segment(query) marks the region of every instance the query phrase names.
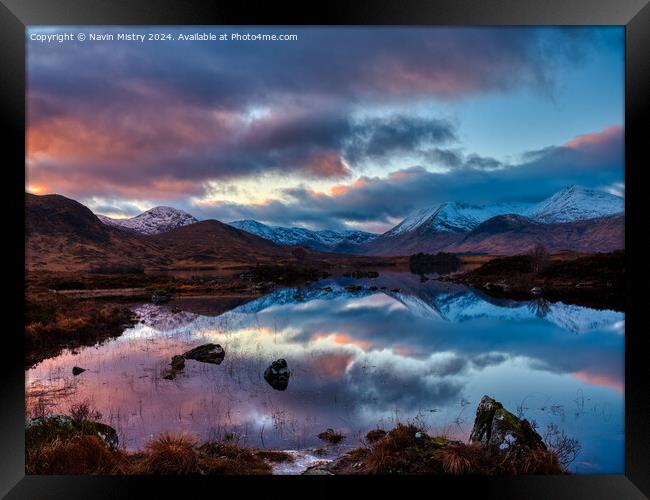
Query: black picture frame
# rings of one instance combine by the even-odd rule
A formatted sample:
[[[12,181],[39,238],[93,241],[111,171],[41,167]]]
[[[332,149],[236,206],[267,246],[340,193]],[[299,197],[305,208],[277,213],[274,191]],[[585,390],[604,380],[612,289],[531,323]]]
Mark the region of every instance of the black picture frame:
[[[500,498],[592,498],[642,499],[650,495],[650,392],[646,386],[650,373],[644,341],[647,334],[640,321],[641,299],[631,293],[635,284],[643,282],[640,237],[645,231],[641,171],[649,165],[644,130],[649,122],[648,105],[650,93],[650,0],[436,0],[330,0],[321,4],[268,1],[124,0],[0,0],[0,126],[5,144],[2,159],[4,183],[9,186],[5,216],[13,222],[4,250],[13,273],[6,285],[5,307],[13,321],[4,333],[3,343],[14,337],[11,347],[1,356],[0,399],[0,495],[9,498],[124,498],[144,494],[150,497],[175,497],[199,494],[223,494],[227,487],[237,487],[240,494],[251,487],[260,487],[265,495],[297,495],[297,488],[305,488],[305,494],[341,492],[354,486],[388,493],[476,495]],[[23,318],[15,312],[23,310],[24,273],[20,261],[24,259],[25,113],[25,27],[31,25],[192,25],[625,25],[626,38],[625,154],[626,160],[626,239],[627,279],[625,363],[625,474],[608,476],[430,477],[363,478],[273,477],[254,479],[247,477],[219,478],[24,476],[24,347],[22,341]]]

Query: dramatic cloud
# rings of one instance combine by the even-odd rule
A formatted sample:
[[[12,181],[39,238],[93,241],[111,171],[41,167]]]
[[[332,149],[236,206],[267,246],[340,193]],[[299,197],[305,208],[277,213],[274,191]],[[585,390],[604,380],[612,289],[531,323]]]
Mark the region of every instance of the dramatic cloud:
[[[312,226],[339,227],[352,223],[362,227],[368,223],[384,222],[386,230],[415,209],[451,200],[473,203],[482,203],[498,201],[538,201],[570,184],[598,187],[611,184],[621,177],[623,161],[623,130],[619,127],[612,127],[601,132],[588,135],[588,142],[579,137],[561,146],[523,154],[524,161],[515,165],[492,165],[491,160],[471,155],[465,159],[458,155],[459,164],[454,170],[433,173],[421,165],[393,172],[386,177],[363,177],[352,183],[335,186],[330,193],[317,192],[307,187],[287,189],[284,194],[291,200],[285,203],[277,200],[257,205],[227,204],[197,207],[204,211],[204,215],[228,220],[252,218],[272,223],[287,222]]]
[[[346,179],[363,163],[387,164],[403,154],[438,156],[440,165],[488,170],[500,167],[499,161],[458,152],[458,130],[447,121],[435,116],[415,116],[399,111],[405,103],[449,102],[522,88],[544,96],[554,94],[557,66],[567,61],[579,62],[586,51],[604,42],[590,30],[510,28],[361,29],[294,29],[299,41],[271,43],[239,42],[170,42],[152,43],[96,42],[53,44],[28,42],[28,176],[30,185],[76,197],[95,196],[133,198],[146,189],[151,199],[170,199],[201,194],[207,181],[253,177],[263,172],[312,179]],[[389,106],[394,111],[374,117],[365,112]],[[91,31],[114,33],[125,29],[99,28]],[[168,30],[173,34],[197,31],[193,29]]]
[[[418,152],[426,145],[447,143],[457,138],[454,126],[448,122],[438,119],[411,117],[404,115],[395,115],[390,117],[369,119],[353,127],[344,152],[345,157],[355,163],[361,160],[387,161],[396,153],[409,153]]]

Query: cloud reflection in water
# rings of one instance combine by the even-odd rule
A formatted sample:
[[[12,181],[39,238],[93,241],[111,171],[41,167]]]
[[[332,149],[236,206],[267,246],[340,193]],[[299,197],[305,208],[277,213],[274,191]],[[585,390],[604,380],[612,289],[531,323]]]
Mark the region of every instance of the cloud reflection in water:
[[[580,461],[596,464],[589,472],[621,473],[623,465],[623,313],[554,303],[495,300],[463,286],[432,281],[422,284],[412,275],[385,273],[373,283],[388,290],[348,292],[346,279],[328,280],[304,287],[282,289],[213,317],[146,304],[137,308],[143,322],[126,330],[121,337],[103,344],[46,360],[27,372],[27,387],[71,385],[69,397],[51,401],[54,411],[65,412],[73,402],[88,400],[102,413],[104,421],[117,428],[125,446],[138,449],[152,436],[165,431],[189,431],[206,440],[233,431],[249,444],[292,449],[321,445],[315,436],[328,426],[346,432],[349,446],[372,427],[390,427],[397,421],[417,419],[435,432],[443,431],[464,440],[472,426],[474,407],[483,394],[493,395],[513,411],[520,410],[541,427],[554,421],[583,445]],[[209,341],[225,347],[227,355],[220,367],[190,361],[173,382],[159,378],[172,356]],[[263,379],[263,371],[274,359],[285,358],[292,373],[287,391],[273,391]],[[89,369],[82,376],[73,378],[69,370],[74,364]],[[387,291],[399,286],[400,292]]]

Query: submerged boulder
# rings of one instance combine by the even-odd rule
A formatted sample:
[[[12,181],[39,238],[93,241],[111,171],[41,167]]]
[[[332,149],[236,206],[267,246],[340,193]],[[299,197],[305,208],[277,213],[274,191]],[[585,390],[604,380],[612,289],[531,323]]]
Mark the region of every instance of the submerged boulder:
[[[171,361],[171,365],[172,369],[176,371],[183,370],[185,366],[185,358],[181,355],[174,355]]]
[[[481,400],[477,408],[476,417],[470,437],[470,442],[480,444],[495,451],[516,455],[533,450],[546,450],[547,448],[541,437],[532,427],[527,419],[520,419],[504,408],[502,404],[486,395]]]
[[[288,386],[290,374],[286,360],[282,359],[278,359],[271,364],[264,372],[264,379],[274,390],[284,391]]]
[[[209,343],[209,344],[202,345],[185,352],[182,357],[206,363],[217,364],[221,364],[225,356],[225,350],[218,344]]]
[[[176,378],[176,374],[184,369],[185,365],[185,358],[181,355],[174,355],[171,360],[171,368],[166,371],[163,375],[163,378],[167,380],[172,380]]]

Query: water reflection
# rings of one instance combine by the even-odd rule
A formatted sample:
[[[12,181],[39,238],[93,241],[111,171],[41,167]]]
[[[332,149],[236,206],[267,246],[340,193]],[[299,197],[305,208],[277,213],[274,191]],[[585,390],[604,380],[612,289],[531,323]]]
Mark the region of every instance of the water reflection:
[[[513,410],[537,422],[541,434],[548,423],[555,423],[582,443],[582,451],[573,468],[581,472],[621,473],[623,469],[623,374],[624,314],[556,303],[496,300],[461,285],[434,281],[422,283],[416,275],[384,272],[377,280],[329,279],[304,287],[284,288],[216,315],[207,315],[205,300],[198,315],[186,299],[182,312],[172,312],[178,304],[161,307],[146,304],[136,308],[143,321],[109,343],[48,359],[27,372],[28,395],[39,393],[53,411],[66,411],[72,403],[89,399],[130,449],[141,448],[149,437],[165,431],[189,431],[203,439],[217,438],[231,432],[250,445],[296,449],[321,446],[315,435],[329,427],[345,432],[350,447],[372,427],[391,427],[398,421],[415,420],[435,431],[465,440],[471,428],[476,404],[483,394],[490,394]],[[173,381],[161,379],[172,356],[209,342],[221,344],[228,353],[220,366],[189,360]],[[290,370],[290,383],[284,392],[272,389],[263,375],[273,361],[286,359]],[[74,364],[89,370],[74,378],[70,370]],[[48,402],[43,389],[59,390]],[[360,291],[345,290],[352,283],[363,285]]]

